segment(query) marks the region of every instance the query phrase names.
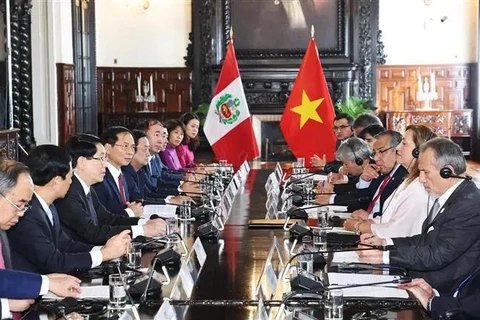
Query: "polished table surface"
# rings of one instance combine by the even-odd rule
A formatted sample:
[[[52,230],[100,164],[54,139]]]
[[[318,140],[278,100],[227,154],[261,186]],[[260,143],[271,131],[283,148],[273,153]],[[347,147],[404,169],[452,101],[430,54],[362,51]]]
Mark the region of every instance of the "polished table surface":
[[[265,208],[266,194],[264,187],[266,179],[273,170],[256,170],[252,169],[249,174],[244,189],[239,191],[235,199],[230,216],[218,240],[214,241],[202,241],[207,254],[207,259],[194,286],[191,300],[256,300],[255,289],[264,267],[274,236],[278,239],[283,250],[284,259],[289,257],[283,245],[284,241],[290,235],[281,229],[249,229],[248,224],[249,219],[263,219],[266,212]],[[192,305],[184,308],[183,319],[253,319],[256,311],[256,307],[248,306],[206,306]],[[410,310],[395,310],[381,311],[385,314],[377,319],[424,319],[425,315],[418,307]],[[153,319],[162,301],[160,296],[158,300],[150,301],[151,308],[147,309],[140,308],[141,319]],[[323,319],[323,310],[307,310],[302,312],[302,319]],[[346,307],[344,319],[349,319],[359,310],[350,310]],[[168,296],[172,285],[163,289],[163,296]],[[191,246],[194,239],[187,237],[187,246]]]

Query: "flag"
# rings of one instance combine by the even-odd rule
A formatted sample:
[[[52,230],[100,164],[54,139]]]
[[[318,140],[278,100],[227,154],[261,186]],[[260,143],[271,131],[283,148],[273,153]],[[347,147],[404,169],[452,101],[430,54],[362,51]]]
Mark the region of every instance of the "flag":
[[[320,158],[325,154],[328,161],[333,160],[335,155],[335,146],[336,138],[333,129],[333,122],[335,115],[332,103],[314,39],[312,37],[310,41],[293,87],[282,116],[280,123],[281,130],[287,143],[291,149],[296,158],[305,158],[308,162],[313,155],[317,154]]]
[[[217,159],[222,160],[226,160],[237,168],[246,160],[248,161],[258,157],[259,153],[253,130],[252,122],[245,96],[233,45],[231,41],[228,45],[224,62],[220,74],[214,95],[209,108],[204,126],[205,135],[211,146]]]

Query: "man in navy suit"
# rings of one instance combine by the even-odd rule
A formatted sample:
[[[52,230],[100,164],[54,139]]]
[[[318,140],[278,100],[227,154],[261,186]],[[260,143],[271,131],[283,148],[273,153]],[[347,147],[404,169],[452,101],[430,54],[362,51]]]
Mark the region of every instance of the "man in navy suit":
[[[2,318],[8,318],[10,311],[19,312],[25,310],[34,300],[23,300],[26,299],[33,299],[50,291],[60,296],[78,296],[80,280],[71,276],[58,274],[51,274],[47,276],[43,276],[22,272],[18,272],[11,270],[4,270],[12,267],[10,256],[10,250],[8,240],[4,235],[2,230],[0,238],[0,298],[1,314]],[[10,160],[5,160],[0,162],[0,206],[2,209],[0,216],[0,229],[7,230],[14,226],[29,208],[29,203],[32,197],[33,191],[33,184],[27,167],[21,163]],[[24,237],[30,236],[25,233]]]
[[[104,247],[97,247],[73,240],[64,233],[55,207],[53,203],[56,199],[63,198],[68,190],[72,180],[73,171],[71,165],[71,157],[60,147],[52,145],[42,145],[31,151],[25,163],[29,167],[31,176],[35,187],[30,209],[20,222],[8,231],[8,236],[12,253],[12,258],[15,269],[40,273],[63,272],[70,272],[76,269],[88,269],[98,266],[103,262],[123,256],[127,251],[130,240],[127,230],[109,239]]]
[[[71,185],[64,198],[55,200],[55,205],[58,210],[63,229],[72,239],[96,245],[104,245],[109,238],[126,230],[130,230],[133,239],[139,235],[149,237],[160,236],[165,233],[166,225],[162,219],[148,220],[123,216],[111,213],[99,201],[95,191],[91,186],[96,183],[103,181],[106,170],[106,152],[98,137],[86,133],[70,137],[65,148],[72,158],[72,165],[74,172]]]
[[[143,207],[141,202],[131,202],[128,183],[122,172],[121,167],[126,166],[130,163],[135,153],[135,143],[131,131],[124,127],[119,126],[115,126],[107,129],[103,132],[100,138],[101,142],[105,148],[107,159],[107,164],[106,175],[102,182],[92,185],[97,195],[100,202],[104,205],[106,209],[113,213],[131,217],[140,217],[143,213]]]
[[[378,215],[382,215],[384,203],[403,181],[408,174],[407,170],[396,161],[396,148],[400,143],[402,139],[402,135],[396,131],[388,130],[377,135],[377,139],[374,145],[373,157],[377,164],[370,164],[364,168],[361,176],[355,190],[345,194],[338,194],[333,196],[327,195],[321,195],[317,197],[316,202],[320,204],[338,204],[347,203],[350,211],[357,211],[352,214],[351,218],[360,219],[372,218]],[[366,197],[369,200],[362,202],[355,202],[355,199]]]
[[[444,295],[440,296],[424,279],[415,279],[410,283],[399,285],[399,287],[410,291],[415,295],[422,305],[430,314],[433,319],[480,319],[480,267],[462,281],[456,289],[453,295],[448,296]]]

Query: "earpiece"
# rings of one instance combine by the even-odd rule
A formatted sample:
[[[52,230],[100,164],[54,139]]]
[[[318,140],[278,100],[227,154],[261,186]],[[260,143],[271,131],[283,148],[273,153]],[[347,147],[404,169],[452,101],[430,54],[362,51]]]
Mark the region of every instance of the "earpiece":
[[[451,169],[447,167],[443,167],[445,168],[440,169],[440,176],[445,179],[452,178],[456,178],[468,180],[472,180],[472,177],[468,176],[463,176],[455,175]]]
[[[417,146],[412,150],[412,154],[413,158],[418,159],[420,151],[419,152],[419,147]],[[435,135],[433,131],[431,131],[429,136],[426,140],[425,142],[426,142],[432,139]]]
[[[355,152],[353,148],[350,144],[348,144],[348,145],[352,151],[353,154],[355,158],[355,164],[359,166],[362,166],[364,162],[365,161],[361,158],[356,156]],[[349,143],[348,141],[346,142]]]

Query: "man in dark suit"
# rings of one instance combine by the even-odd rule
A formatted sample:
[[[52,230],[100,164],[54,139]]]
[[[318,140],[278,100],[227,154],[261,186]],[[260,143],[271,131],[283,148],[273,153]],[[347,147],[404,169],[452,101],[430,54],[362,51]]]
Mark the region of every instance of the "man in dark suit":
[[[170,170],[163,164],[158,154],[166,148],[168,136],[166,128],[158,120],[150,119],[139,124],[138,129],[146,133],[150,148],[150,159],[148,163],[145,167],[138,171],[139,175],[143,175],[142,180],[147,176],[150,183],[144,185],[144,192],[148,193],[153,191],[158,193],[163,197],[170,195],[177,195],[181,192],[200,192],[198,184],[190,182],[196,180],[193,174],[182,171]],[[182,180],[187,181],[182,183]]]
[[[373,157],[377,164],[370,164],[364,168],[356,187],[356,191],[349,192],[348,194],[340,194],[333,196],[319,196],[316,202],[323,204],[340,204],[344,203],[349,206],[349,211],[360,210],[355,212],[352,218],[366,219],[381,215],[383,211],[383,205],[385,201],[397,188],[408,174],[407,170],[396,161],[396,153],[395,149],[401,141],[402,137],[400,133],[391,130],[387,130],[377,135],[377,139],[374,146]],[[359,202],[354,200],[364,197],[367,198],[367,201]]]
[[[51,274],[47,276],[43,276],[9,270],[4,270],[11,268],[10,250],[8,240],[3,231],[0,235],[0,245],[1,249],[0,258],[0,298],[6,298],[0,301],[2,319],[7,317],[11,311],[18,312],[22,311],[29,307],[34,301],[21,299],[33,299],[50,291],[60,296],[78,296],[80,280],[71,276],[59,274]],[[26,166],[18,162],[10,160],[4,160],[0,162],[0,206],[2,209],[0,216],[0,229],[7,230],[14,226],[29,208],[29,203],[33,193],[33,184]],[[28,233],[23,236],[28,237]]]
[[[480,267],[464,279],[457,288],[453,296],[438,296],[430,285],[424,279],[415,279],[410,283],[399,285],[399,287],[410,291],[415,295],[422,305],[430,314],[433,319],[450,319],[454,320],[467,319],[480,319]]]
[[[129,191],[128,182],[124,178],[121,167],[129,164],[132,159],[135,152],[135,143],[131,131],[124,127],[119,126],[115,126],[107,129],[103,132],[100,138],[101,142],[105,148],[107,156],[107,162],[106,175],[102,182],[97,183],[92,186],[96,193],[99,200],[110,212],[130,217],[140,217],[143,213],[143,207],[141,202],[131,201]]]
[[[68,190],[72,180],[73,171],[71,167],[71,158],[63,149],[53,145],[41,145],[30,152],[25,164],[29,167],[32,179],[35,186],[30,208],[18,224],[8,231],[8,235],[15,269],[26,271],[42,273],[61,272],[70,272],[76,269],[89,269],[97,266],[106,261],[123,256],[127,251],[130,240],[127,230],[109,239],[104,247],[96,247],[72,240],[63,232],[56,208],[53,203],[56,199],[63,198]]]
[[[103,180],[106,167],[105,149],[98,138],[92,135],[82,134],[70,138],[65,148],[72,158],[72,165],[74,173],[70,187],[64,198],[55,200],[55,205],[59,213],[63,229],[72,239],[82,241],[90,244],[103,245],[111,237],[125,230],[130,230],[133,238],[140,235],[149,237],[160,236],[165,233],[166,225],[162,219],[148,220],[126,217],[109,212],[99,201],[95,190],[90,186]]]
[[[466,162],[460,147],[450,140],[442,138],[435,138],[420,146],[420,155],[418,161],[420,173],[419,180],[430,195],[429,214],[422,227],[422,233],[411,237],[388,239],[375,238],[368,234],[362,235],[361,239],[370,244],[384,245],[391,244],[397,247],[389,252],[373,251],[360,251],[361,261],[371,263],[388,263],[408,269],[413,277],[425,278],[441,295],[452,296],[455,290],[465,278],[473,272],[480,263],[480,214],[478,210],[480,206],[480,192],[474,183],[457,177],[464,174],[466,170]]]

